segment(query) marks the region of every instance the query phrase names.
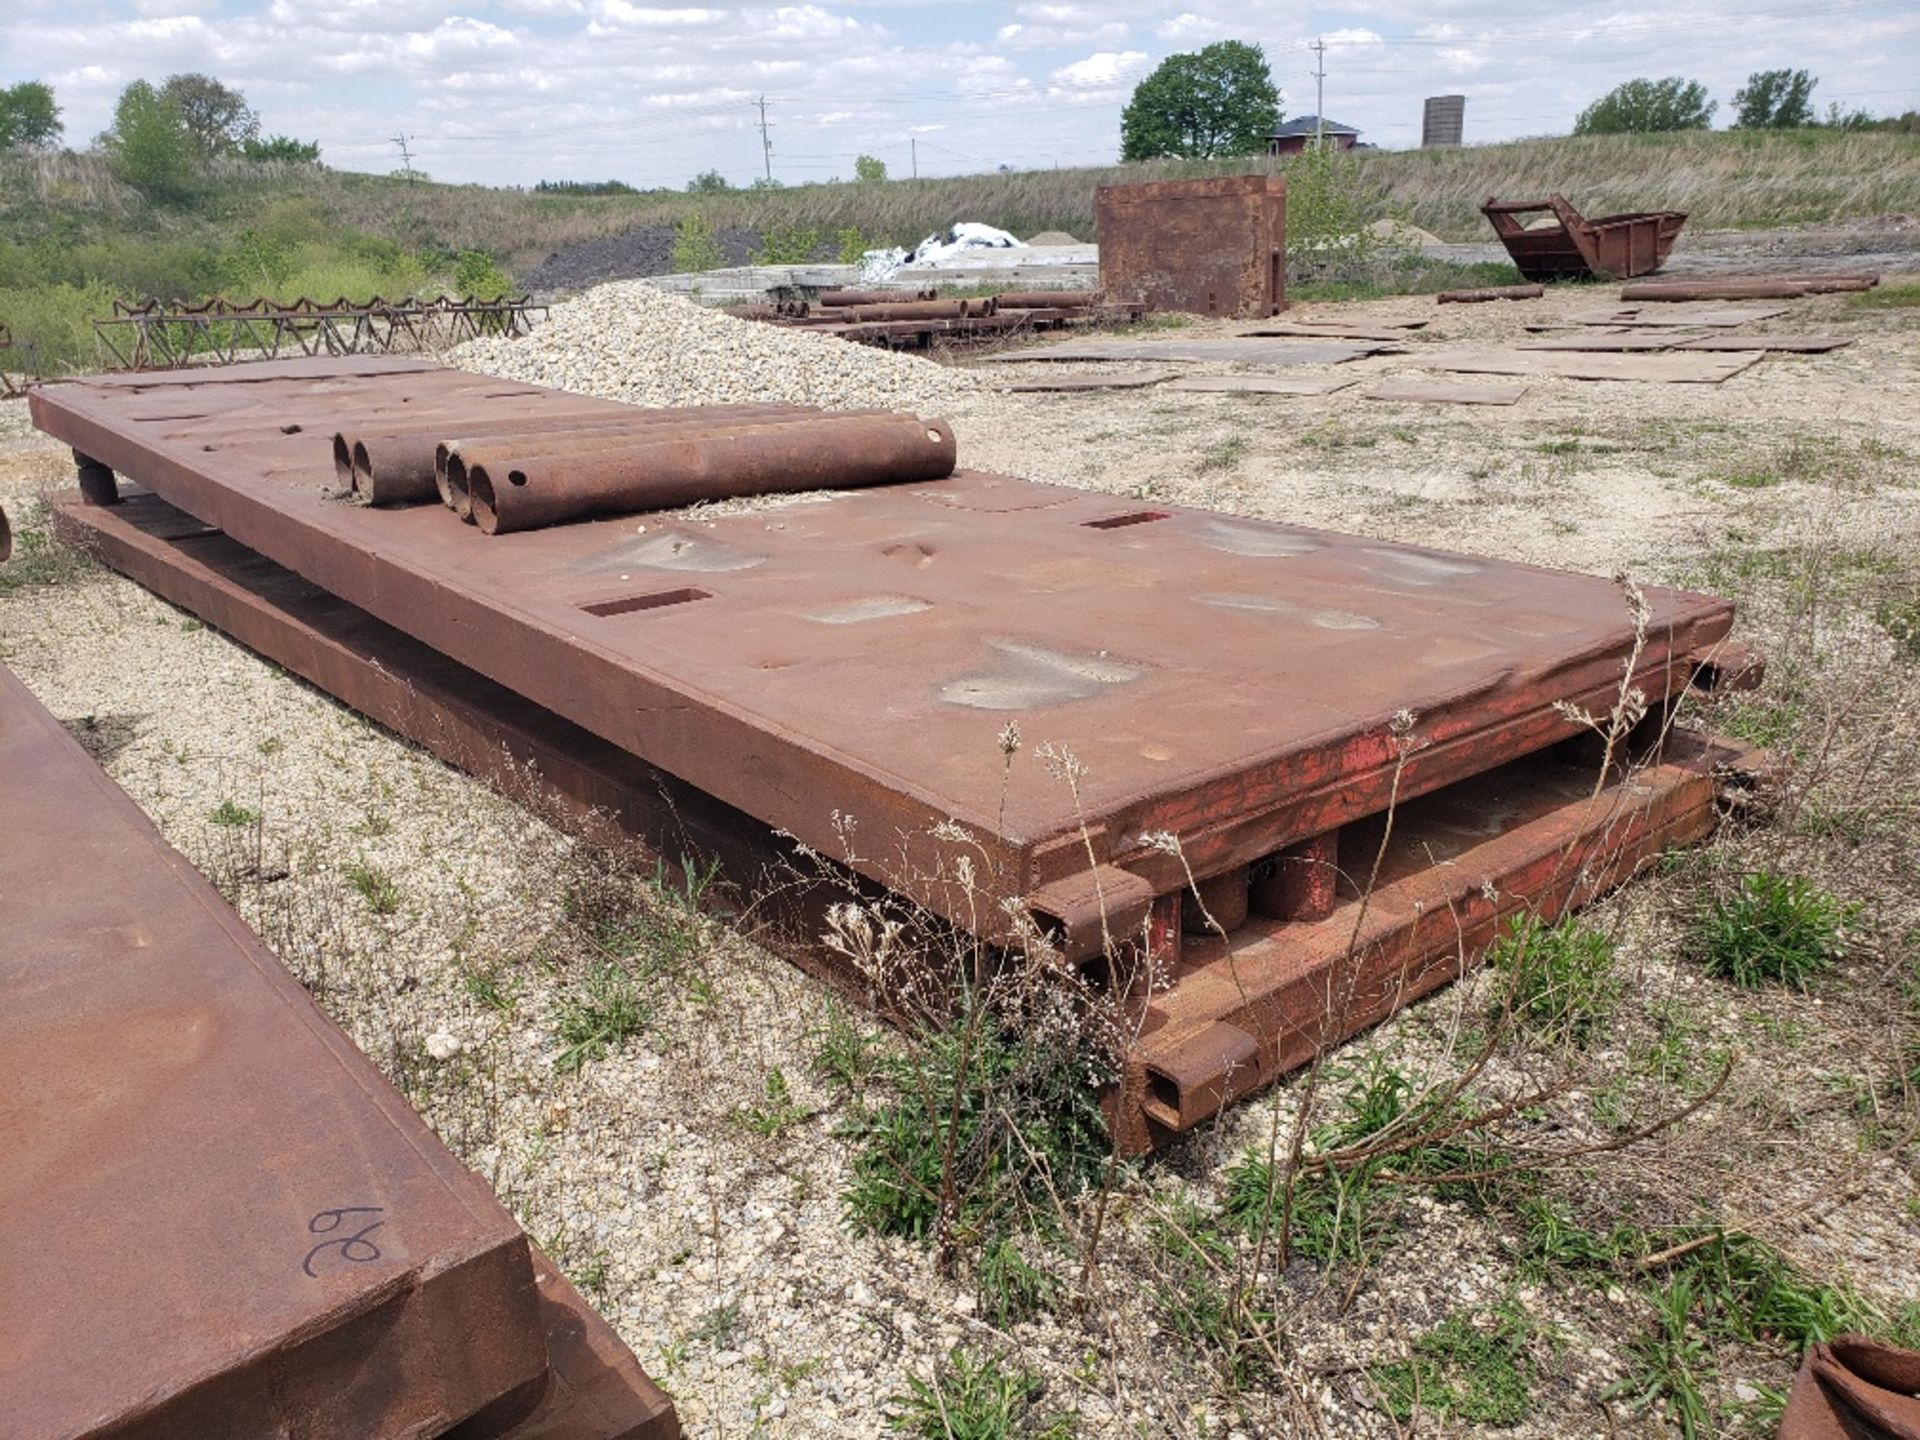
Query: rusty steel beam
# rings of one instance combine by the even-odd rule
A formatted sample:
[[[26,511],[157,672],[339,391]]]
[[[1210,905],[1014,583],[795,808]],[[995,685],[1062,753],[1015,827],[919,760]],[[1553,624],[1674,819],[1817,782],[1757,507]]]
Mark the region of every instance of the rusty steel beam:
[[[768,494],[940,480],[954,472],[957,442],[948,423],[905,415],[812,415],[781,423],[740,423],[723,428],[677,431],[671,425],[633,432],[624,445],[568,453],[494,443],[475,446],[461,455],[475,523],[488,535],[543,528],[587,515],[670,509],[697,503]]]
[[[1286,181],[1280,177],[1256,174],[1100,187],[1096,196],[1096,228],[1099,245],[1099,289],[1105,296],[1158,309],[1243,318],[1266,318],[1285,311],[1286,229]]]
[[[513,1392],[537,1394],[548,1364],[527,1240],[484,1183],[454,1160],[395,1090],[19,680],[0,668],[0,878],[7,942],[0,964],[0,1107],[8,1154],[0,1175],[0,1414],[9,1437],[234,1440],[272,1434],[343,1440],[432,1436]]]
[[[33,398],[35,422],[248,546],[634,755],[830,855],[843,853],[850,816],[861,838],[848,863],[943,917],[999,941],[1021,933],[1006,906],[1052,917],[1079,907],[1089,866],[1127,873],[1150,902],[1381,810],[1559,741],[1576,729],[1564,706],[1606,710],[1635,641],[1627,608],[1602,579],[960,471],[944,481],[867,488],[785,512],[577,524],[486,540],[429,507],[376,511],[332,502],[323,436],[351,427],[372,432],[396,414],[527,413],[569,401],[449,370],[397,371],[365,360],[207,374],[156,397],[116,381],[48,387]],[[1652,589],[1653,621],[1634,678],[1650,696],[1678,695],[1727,638],[1733,607],[1705,596]],[[1010,719],[1086,769],[1072,795],[1026,750],[1010,763],[991,739]],[[1423,745],[1401,764],[1390,727],[1401,711],[1417,715]],[[969,878],[958,879],[950,852],[956,827],[968,836]]]

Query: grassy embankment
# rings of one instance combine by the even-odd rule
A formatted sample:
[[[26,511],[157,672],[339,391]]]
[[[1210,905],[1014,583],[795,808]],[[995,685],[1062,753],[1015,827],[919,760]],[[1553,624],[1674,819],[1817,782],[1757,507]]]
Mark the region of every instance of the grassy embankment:
[[[89,321],[117,296],[264,293],[273,296],[399,294],[451,286],[459,252],[486,252],[510,272],[522,272],[555,247],[644,225],[673,223],[697,207],[715,227],[810,229],[827,238],[851,226],[876,243],[909,243],[958,219],[980,220],[1026,235],[1047,229],[1092,234],[1094,189],[1118,181],[1237,171],[1275,161],[1179,162],[861,184],[839,183],[693,197],[677,192],[587,198],[424,183],[305,167],[226,165],[209,173],[189,203],[157,206],[115,179],[97,155],[0,156],[0,321],[11,326],[25,360],[46,371],[86,364],[94,352]],[[1535,140],[1446,151],[1367,153],[1357,158],[1361,204],[1377,217],[1391,215],[1455,242],[1485,237],[1477,206],[1487,194],[1528,195],[1560,189],[1588,209],[1685,208],[1697,227],[1754,228],[1920,211],[1920,137],[1808,132]],[[1435,277],[1401,276],[1416,289]]]

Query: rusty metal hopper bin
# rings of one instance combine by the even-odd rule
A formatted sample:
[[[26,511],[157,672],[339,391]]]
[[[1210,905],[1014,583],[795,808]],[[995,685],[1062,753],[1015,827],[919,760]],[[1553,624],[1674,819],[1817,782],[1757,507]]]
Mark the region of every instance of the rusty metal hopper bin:
[[[1584,218],[1563,195],[1556,193],[1543,201],[1501,201],[1489,196],[1481,208],[1523,276],[1533,282],[1591,278],[1624,279],[1655,273],[1662,267],[1687,217],[1684,212],[1633,212],[1591,219]],[[1551,212],[1558,224],[1529,230],[1519,216]]]

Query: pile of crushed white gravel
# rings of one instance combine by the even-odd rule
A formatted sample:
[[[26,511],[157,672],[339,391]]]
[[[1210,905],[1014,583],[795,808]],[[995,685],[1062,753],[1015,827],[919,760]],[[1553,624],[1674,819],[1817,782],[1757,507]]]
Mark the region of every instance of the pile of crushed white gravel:
[[[518,339],[486,338],[458,347],[448,358],[462,369],[641,405],[685,405],[768,401],[838,408],[936,409],[980,388],[974,377],[923,359],[826,336],[735,318],[639,281],[601,285],[555,308],[531,336]]]

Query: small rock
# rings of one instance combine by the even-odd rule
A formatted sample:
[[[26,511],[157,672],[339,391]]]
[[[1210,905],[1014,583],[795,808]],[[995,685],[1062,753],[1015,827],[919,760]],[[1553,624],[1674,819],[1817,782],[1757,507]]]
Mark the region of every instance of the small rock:
[[[426,1036],[425,1047],[430,1057],[437,1061],[447,1061],[462,1053],[464,1046],[458,1038],[445,1031],[436,1031]]]

